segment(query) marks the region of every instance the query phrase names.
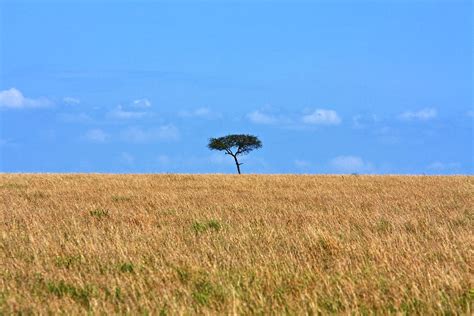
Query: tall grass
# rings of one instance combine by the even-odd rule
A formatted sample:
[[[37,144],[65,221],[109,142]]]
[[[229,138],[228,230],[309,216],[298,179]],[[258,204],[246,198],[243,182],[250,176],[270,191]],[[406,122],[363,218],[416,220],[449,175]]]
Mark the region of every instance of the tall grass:
[[[19,175],[1,174],[0,179],[0,314],[61,312],[65,313],[190,314],[271,314],[361,313],[471,314],[474,294],[473,266],[474,260],[474,178],[465,176],[451,177],[379,176],[133,175]]]

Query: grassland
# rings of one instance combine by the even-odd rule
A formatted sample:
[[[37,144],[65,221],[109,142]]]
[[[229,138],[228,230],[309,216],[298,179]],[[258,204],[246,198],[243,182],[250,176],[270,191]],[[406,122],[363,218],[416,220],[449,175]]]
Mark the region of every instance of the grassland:
[[[311,314],[348,313],[473,314],[474,178],[465,176],[451,177],[364,176],[144,175],[21,175],[1,174],[0,182],[0,314],[61,312],[69,314],[101,313],[142,314]]]

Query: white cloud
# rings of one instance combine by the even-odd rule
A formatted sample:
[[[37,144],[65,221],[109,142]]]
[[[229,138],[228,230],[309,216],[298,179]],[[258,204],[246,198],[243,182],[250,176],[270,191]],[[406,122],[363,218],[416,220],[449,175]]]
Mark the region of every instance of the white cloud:
[[[137,108],[147,108],[151,107],[151,102],[146,98],[141,98],[143,99],[138,99],[133,101],[131,105]]]
[[[416,120],[422,121],[426,121],[435,118],[437,115],[437,110],[433,108],[425,108],[423,109],[418,111],[412,112],[414,111],[408,111],[404,112],[399,115],[399,119],[407,121]]]
[[[323,125],[338,125],[340,124],[342,120],[341,119],[338,115],[336,111],[332,110],[324,109],[316,109],[311,113],[303,116],[302,119],[303,122],[308,124]]]
[[[220,113],[213,112],[210,108],[206,107],[199,107],[199,108],[192,110],[185,110],[178,112],[178,116],[185,118],[194,118],[213,119],[217,119],[222,117]]]
[[[42,98],[32,99],[24,97],[20,91],[15,88],[11,88],[7,90],[0,91],[0,107],[20,109],[23,108],[35,108],[51,106],[52,102],[46,98]]]
[[[357,156],[338,156],[330,161],[330,165],[335,171],[343,173],[369,173],[374,170],[374,166],[370,162],[366,162],[361,158]]]
[[[63,100],[63,102],[69,105],[75,105],[80,104],[80,99],[72,97],[64,97]]]
[[[113,110],[107,113],[108,118],[119,119],[137,119],[145,117],[147,114],[146,112],[132,111],[125,110],[121,105],[119,105]]]
[[[444,163],[437,161],[434,162],[427,166],[427,169],[432,170],[440,171],[447,170],[459,169],[461,166],[460,164],[456,162]]]
[[[273,124],[277,122],[278,120],[275,116],[268,114],[265,113],[259,110],[257,110],[247,114],[247,118],[252,122],[258,124]]]
[[[364,115],[358,114],[352,117],[352,123],[353,128],[358,129],[363,129],[380,121],[380,120],[377,115],[374,114],[370,115]]]
[[[107,141],[109,137],[107,133],[100,129],[92,129],[90,130],[89,130],[85,133],[84,138],[89,141],[97,143],[103,143]]]
[[[177,128],[173,125],[169,124],[170,125],[164,125],[157,128],[146,129],[142,129],[137,127],[132,127],[125,130],[121,132],[121,139],[128,142],[135,143],[148,143],[158,141],[173,141],[179,139],[179,132]]]
[[[297,159],[295,161],[294,159],[294,164],[297,168],[302,169],[306,169],[312,166],[312,165],[309,161]]]

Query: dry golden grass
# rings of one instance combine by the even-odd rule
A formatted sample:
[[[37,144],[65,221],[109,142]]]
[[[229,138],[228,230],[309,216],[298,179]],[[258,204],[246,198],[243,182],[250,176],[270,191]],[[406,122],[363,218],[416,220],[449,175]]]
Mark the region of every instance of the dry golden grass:
[[[143,175],[19,175],[1,174],[0,179],[0,314],[61,312],[69,314],[101,313],[154,314],[232,314],[397,313],[438,314],[442,313],[473,314],[474,177],[464,176],[451,177],[371,176]]]

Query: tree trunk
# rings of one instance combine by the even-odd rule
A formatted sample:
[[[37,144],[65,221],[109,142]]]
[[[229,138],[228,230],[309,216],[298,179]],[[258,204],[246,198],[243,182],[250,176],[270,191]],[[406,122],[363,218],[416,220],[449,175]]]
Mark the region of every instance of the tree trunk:
[[[237,158],[236,155],[233,155],[233,157],[235,161],[238,173],[239,174],[241,174],[240,166],[241,164],[239,163]]]

